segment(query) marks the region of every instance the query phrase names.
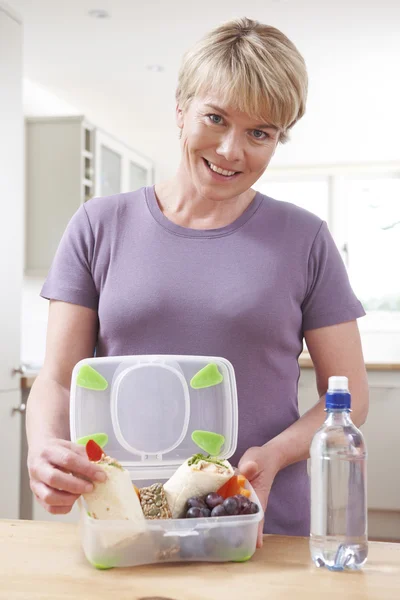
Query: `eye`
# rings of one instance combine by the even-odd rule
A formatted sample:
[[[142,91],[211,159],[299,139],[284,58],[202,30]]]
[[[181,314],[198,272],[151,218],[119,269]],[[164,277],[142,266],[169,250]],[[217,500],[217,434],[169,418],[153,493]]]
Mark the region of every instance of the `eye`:
[[[264,140],[269,138],[270,137],[269,134],[261,130],[255,129],[257,130],[252,130],[252,134],[255,139],[258,140]]]
[[[220,115],[214,114],[208,114],[207,116],[212,123],[218,125],[222,123],[223,121],[222,117]]]

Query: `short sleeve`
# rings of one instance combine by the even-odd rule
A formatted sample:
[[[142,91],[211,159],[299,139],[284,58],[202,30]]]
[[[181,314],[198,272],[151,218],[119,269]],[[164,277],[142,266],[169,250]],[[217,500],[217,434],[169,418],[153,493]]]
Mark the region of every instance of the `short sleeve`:
[[[308,276],[306,294],[302,304],[303,322],[303,331],[337,324],[353,320],[365,315],[364,309],[352,290],[344,263],[325,222],[323,222],[316,236],[310,253],[308,265]]]
[[[48,299],[59,300],[98,310],[98,293],[92,276],[91,267],[94,245],[93,232],[84,206],[82,205],[71,219],[65,231],[58,248],[47,277],[41,291],[41,296]]]

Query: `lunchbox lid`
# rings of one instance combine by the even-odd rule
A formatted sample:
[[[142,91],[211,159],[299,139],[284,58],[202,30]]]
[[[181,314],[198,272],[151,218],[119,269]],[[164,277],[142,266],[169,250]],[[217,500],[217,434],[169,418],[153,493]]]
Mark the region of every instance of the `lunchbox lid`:
[[[227,359],[217,357],[166,355],[142,355],[138,356],[98,357],[83,359],[74,367],[72,375],[70,405],[70,429],[72,442],[97,433],[105,433],[109,437],[104,451],[117,460],[130,472],[132,479],[145,480],[168,479],[183,461],[202,450],[192,441],[192,433],[197,430],[215,432],[224,436],[225,441],[219,454],[220,459],[229,459],[236,450],[238,430],[238,407],[236,381],[233,366]]]

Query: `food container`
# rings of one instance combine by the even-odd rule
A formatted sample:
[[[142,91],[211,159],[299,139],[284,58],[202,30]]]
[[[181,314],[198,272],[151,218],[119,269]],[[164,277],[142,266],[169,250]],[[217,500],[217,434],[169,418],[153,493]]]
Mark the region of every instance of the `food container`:
[[[226,441],[219,455],[220,459],[229,459],[236,450],[238,426],[237,390],[233,366],[224,358],[194,356],[147,355],[83,359],[75,366],[72,376],[70,411],[71,440],[75,441],[82,437],[100,432],[108,434],[106,453],[116,459],[130,474],[132,481],[140,488],[155,482],[165,483],[185,460],[200,451],[190,437],[194,430],[212,431],[223,435]],[[147,520],[145,532],[136,533],[132,521],[93,520],[88,514],[83,499],[79,500],[81,511],[80,529],[83,549],[89,562],[98,568],[108,568],[156,563],[190,561],[246,561],[255,553],[258,526],[263,516],[261,506],[253,489],[249,486],[252,501],[258,504],[260,510],[257,514],[189,519]]]

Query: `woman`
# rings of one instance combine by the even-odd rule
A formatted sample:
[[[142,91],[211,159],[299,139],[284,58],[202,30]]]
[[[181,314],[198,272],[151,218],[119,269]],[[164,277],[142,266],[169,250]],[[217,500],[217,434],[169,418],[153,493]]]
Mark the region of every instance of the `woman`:
[[[367,383],[356,319],[365,313],[350,287],[344,265],[325,224],[318,217],[295,206],[265,197],[251,188],[266,169],[278,145],[304,113],[307,87],[305,63],[295,47],[280,31],[245,18],[227,23],[211,32],[185,56],[179,77],[176,115],[181,139],[182,157],[177,173],[171,180],[127,194],[91,200],[77,211],[66,231],[41,294],[50,301],[46,360],[30,394],[27,418],[31,488],[41,504],[51,513],[68,513],[77,497],[92,485],[64,471],[94,479],[103,476],[86,459],[82,450],[69,441],[68,411],[70,378],[73,366],[84,357],[127,354],[191,354],[224,356],[235,365],[239,399],[239,432],[237,453],[232,459],[253,484],[266,510],[264,532],[309,535],[309,486],[306,463],[311,438],[324,419],[322,400],[300,419],[297,406],[298,360],[305,339],[316,369],[319,398],[326,392],[328,377],[336,373],[349,378],[353,399],[353,419],[359,426],[366,418],[368,403]]]

